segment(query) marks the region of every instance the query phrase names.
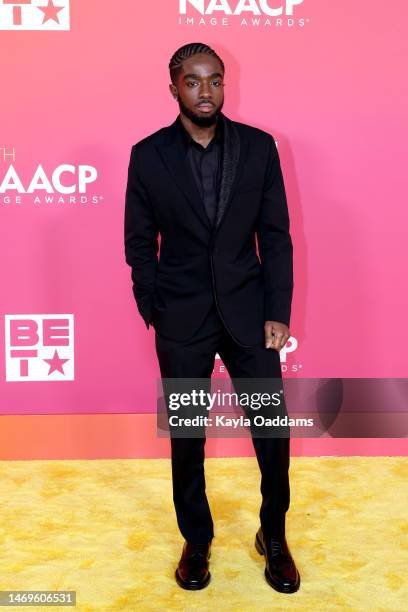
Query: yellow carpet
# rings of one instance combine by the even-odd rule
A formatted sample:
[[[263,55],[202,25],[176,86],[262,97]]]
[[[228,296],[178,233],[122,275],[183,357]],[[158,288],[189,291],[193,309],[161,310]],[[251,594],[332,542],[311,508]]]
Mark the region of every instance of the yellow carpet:
[[[407,543],[407,457],[291,458],[291,505],[287,517],[287,539],[301,575],[301,588],[296,594],[276,593],[264,580],[264,560],[254,549],[260,500],[258,466],[254,457],[246,458],[206,458],[207,490],[215,525],[211,562],[212,581],[206,589],[196,592],[183,591],[174,581],[174,572],[184,543],[177,527],[172,499],[170,463],[169,459],[70,461],[0,461],[0,590],[76,590],[78,611],[228,610],[248,612],[261,610],[338,611],[397,611],[408,609],[407,570],[408,566]],[[67,610],[75,608],[52,607],[20,608],[15,610]]]

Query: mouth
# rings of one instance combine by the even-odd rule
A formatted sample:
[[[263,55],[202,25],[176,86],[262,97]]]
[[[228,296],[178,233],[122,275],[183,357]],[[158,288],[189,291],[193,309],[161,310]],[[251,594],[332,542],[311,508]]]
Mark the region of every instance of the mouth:
[[[209,112],[214,109],[214,105],[210,103],[200,103],[198,106],[199,109],[205,112]]]

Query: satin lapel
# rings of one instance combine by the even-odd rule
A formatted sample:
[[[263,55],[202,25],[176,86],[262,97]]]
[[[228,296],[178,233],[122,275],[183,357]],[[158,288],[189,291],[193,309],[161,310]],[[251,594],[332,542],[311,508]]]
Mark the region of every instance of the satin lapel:
[[[162,143],[155,145],[172,178],[183,193],[187,199],[190,205],[207,229],[211,229],[210,223],[205,209],[204,204],[199,192],[187,157],[183,145],[182,137],[176,121],[168,127],[167,133]]]
[[[224,136],[223,149],[222,170],[220,190],[216,220],[215,227],[215,231],[217,231],[229,208],[239,178],[242,174],[248,152],[248,140],[240,138],[240,134],[232,121],[222,113],[224,125]]]

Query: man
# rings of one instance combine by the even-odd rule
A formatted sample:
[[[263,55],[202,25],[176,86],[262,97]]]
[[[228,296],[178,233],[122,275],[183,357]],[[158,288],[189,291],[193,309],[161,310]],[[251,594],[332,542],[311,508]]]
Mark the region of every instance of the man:
[[[178,103],[180,112],[173,123],[146,137],[132,147],[129,166],[125,213],[125,254],[132,271],[133,290],[139,311],[147,327],[152,324],[155,329],[156,350],[162,378],[210,378],[217,351],[232,379],[281,378],[279,352],[288,340],[293,285],[292,270],[292,246],[286,197],[278,153],[273,137],[260,129],[231,120],[222,113],[224,98],[224,64],[214,50],[202,43],[190,43],[177,50],[170,61],[170,93]],[[214,528],[205,488],[203,438],[171,438],[173,497],[179,528],[185,540],[176,575],[177,584],[186,589],[203,589],[210,581],[209,560]],[[291,593],[299,588],[300,578],[286,541],[285,532],[285,514],[289,507],[289,441],[287,437],[252,437],[261,475],[261,493],[260,526],[255,541],[257,551],[266,557],[265,578],[279,592]],[[258,242],[259,258],[256,251],[256,237]]]

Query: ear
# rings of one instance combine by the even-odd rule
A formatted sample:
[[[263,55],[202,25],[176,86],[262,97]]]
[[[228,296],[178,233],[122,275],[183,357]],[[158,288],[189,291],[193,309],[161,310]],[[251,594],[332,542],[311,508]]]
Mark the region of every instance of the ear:
[[[177,89],[175,85],[171,83],[170,85],[169,83],[169,87],[171,95],[177,100],[178,98],[178,94]]]

